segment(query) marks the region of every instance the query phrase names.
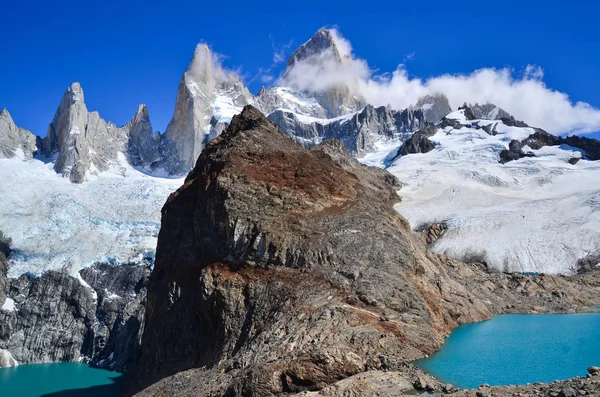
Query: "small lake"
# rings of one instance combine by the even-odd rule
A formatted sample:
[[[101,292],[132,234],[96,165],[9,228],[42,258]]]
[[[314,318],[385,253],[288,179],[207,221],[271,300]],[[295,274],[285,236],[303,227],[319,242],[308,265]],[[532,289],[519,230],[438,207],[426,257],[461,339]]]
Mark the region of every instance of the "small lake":
[[[600,313],[584,314],[518,315],[503,315],[484,322],[463,325],[453,331],[440,351],[428,358],[414,363],[427,372],[441,380],[462,388],[474,388],[485,383],[492,385],[516,385],[539,382],[550,382],[578,376],[585,376],[590,365],[600,366]]]
[[[74,397],[78,396],[95,397],[103,397],[118,396],[119,389],[124,377],[119,373],[93,368],[85,364],[75,363],[54,363],[48,364],[21,365],[16,367],[6,368],[0,368],[0,396],[31,397]]]

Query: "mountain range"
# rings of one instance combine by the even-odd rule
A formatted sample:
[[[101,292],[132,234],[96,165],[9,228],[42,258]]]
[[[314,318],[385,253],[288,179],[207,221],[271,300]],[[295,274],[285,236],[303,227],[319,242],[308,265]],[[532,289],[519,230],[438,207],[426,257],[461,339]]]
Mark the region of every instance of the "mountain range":
[[[383,107],[375,108],[356,96],[349,87],[341,85],[329,88],[318,93],[304,92],[292,87],[275,87],[261,90],[256,96],[250,93],[238,76],[222,69],[215,61],[214,55],[206,44],[199,44],[189,65],[182,77],[179,85],[173,117],[163,135],[153,131],[147,106],[140,105],[131,121],[120,127],[102,119],[98,113],[88,111],[80,83],[73,83],[66,91],[44,138],[35,137],[31,132],[17,127],[5,108],[0,115],[0,156],[7,158],[15,156],[20,148],[25,159],[42,156],[54,164],[54,170],[75,183],[82,183],[118,162],[121,153],[130,165],[155,176],[173,176],[184,175],[193,167],[198,156],[209,141],[220,134],[229,123],[233,115],[240,113],[244,106],[252,104],[262,111],[284,131],[306,145],[313,145],[330,138],[342,139],[348,150],[359,156],[373,151],[378,140],[395,138],[403,140],[418,129],[437,121],[451,111],[448,101],[443,95],[423,97],[414,107],[399,111]],[[290,56],[285,74],[289,74],[299,63],[317,63],[324,52],[334,54],[335,62],[343,63],[350,54],[342,55],[330,30],[321,29]]]
[[[86,108],[82,86],[75,82],[67,89],[43,139],[17,126],[5,108],[0,114],[0,159],[6,158],[0,180],[4,185],[17,184],[23,189],[18,193],[0,188],[0,199],[7,203],[0,217],[5,232],[14,238],[11,273],[36,272],[67,265],[75,270],[100,260],[131,262],[152,255],[158,234],[159,207],[192,168],[208,142],[221,134],[231,121],[247,105],[252,105],[301,145],[311,147],[331,138],[340,140],[348,152],[365,164],[387,168],[403,182],[402,203],[396,207],[418,231],[434,225],[442,232],[432,243],[432,249],[464,259],[474,258],[499,271],[567,273],[600,261],[600,231],[596,225],[599,192],[595,187],[600,151],[597,140],[576,137],[560,138],[518,120],[494,104],[466,104],[454,112],[443,93],[425,96],[404,110],[372,106],[347,83],[333,83],[314,90],[294,84],[298,73],[319,70],[325,62],[343,67],[354,59],[332,30],[322,29],[291,54],[280,81],[283,85],[262,89],[254,96],[235,73],[223,69],[209,46],[199,43],[179,83],[173,117],[163,134],[152,128],[148,107],[140,105],[129,123],[119,127]],[[50,170],[82,188],[70,187],[52,176]],[[57,232],[61,235],[60,243],[51,237]]]

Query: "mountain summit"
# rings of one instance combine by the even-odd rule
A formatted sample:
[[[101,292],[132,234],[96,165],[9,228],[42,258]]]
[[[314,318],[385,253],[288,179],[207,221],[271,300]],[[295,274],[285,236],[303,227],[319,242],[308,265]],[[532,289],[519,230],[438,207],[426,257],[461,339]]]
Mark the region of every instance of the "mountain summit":
[[[341,65],[346,60],[351,59],[351,55],[347,46],[340,45],[336,40],[334,31],[323,27],[318,30],[312,38],[295,50],[289,58],[286,65],[287,70],[291,69],[299,62],[309,61],[314,60],[314,57],[322,55],[325,52],[329,51],[334,60]]]
[[[338,36],[336,30],[320,28],[313,37],[293,52],[288,61],[283,77],[283,81],[291,86],[312,93],[317,101],[326,111],[328,117],[336,117],[358,111],[367,104],[347,83],[335,78],[338,70],[340,75],[346,75],[344,69],[352,67],[351,47],[346,41]],[[326,69],[330,75],[321,75]]]
[[[209,141],[221,133],[231,119],[234,114],[239,113],[244,106],[253,102],[253,97],[238,76],[221,68],[214,55],[206,44],[199,44],[196,48],[192,59],[180,82],[173,117],[167,128],[165,136],[171,148],[167,155],[166,168],[172,173],[183,173],[188,171],[193,167],[198,156]]]

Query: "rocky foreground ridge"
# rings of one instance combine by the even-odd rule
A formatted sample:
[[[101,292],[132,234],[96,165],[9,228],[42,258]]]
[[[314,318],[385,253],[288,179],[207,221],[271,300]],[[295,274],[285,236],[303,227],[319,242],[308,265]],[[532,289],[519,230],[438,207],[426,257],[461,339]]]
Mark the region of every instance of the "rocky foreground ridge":
[[[452,329],[462,323],[484,320],[496,314],[512,312],[573,312],[598,302],[600,279],[596,273],[566,277],[489,274],[482,265],[468,264],[428,252],[427,243],[436,233],[412,233],[408,224],[391,206],[398,200],[399,181],[385,170],[366,167],[350,157],[340,142],[329,141],[310,149],[293,142],[253,106],[247,106],[221,135],[207,145],[184,184],[164,205],[155,268],[150,278],[144,330],[138,366],[123,389],[123,395],[264,396],[299,393],[317,395],[400,395],[420,389],[450,392],[454,390],[421,373],[407,362],[435,352]]]

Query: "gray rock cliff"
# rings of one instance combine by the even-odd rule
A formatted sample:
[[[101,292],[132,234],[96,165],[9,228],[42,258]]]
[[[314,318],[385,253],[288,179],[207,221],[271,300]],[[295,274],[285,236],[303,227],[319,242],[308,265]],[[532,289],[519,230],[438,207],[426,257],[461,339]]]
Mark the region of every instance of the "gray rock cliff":
[[[20,364],[67,361],[86,361],[98,366],[118,371],[128,371],[136,365],[138,359],[146,295],[146,286],[150,271],[146,266],[98,264],[82,270],[79,276],[75,277],[59,271],[50,271],[37,278],[25,275],[15,279],[6,279],[6,257],[0,252],[0,302],[9,298],[14,304],[14,309],[0,309],[0,352],[5,351]]]
[[[167,156],[164,167],[171,173],[183,173],[189,171],[194,165],[197,158],[210,140],[219,135],[229,122],[236,107],[241,108],[246,105],[253,102],[253,97],[237,76],[222,69],[215,61],[214,56],[206,44],[198,44],[190,64],[181,79],[178,90],[173,118],[166,129],[165,137],[171,147],[167,151]],[[227,108],[219,112],[221,106]]]
[[[11,158],[17,155],[17,151],[19,150],[23,153],[24,159],[31,159],[37,151],[38,140],[39,138],[29,131],[16,126],[12,118],[7,109],[2,109],[0,112],[0,158]]]

